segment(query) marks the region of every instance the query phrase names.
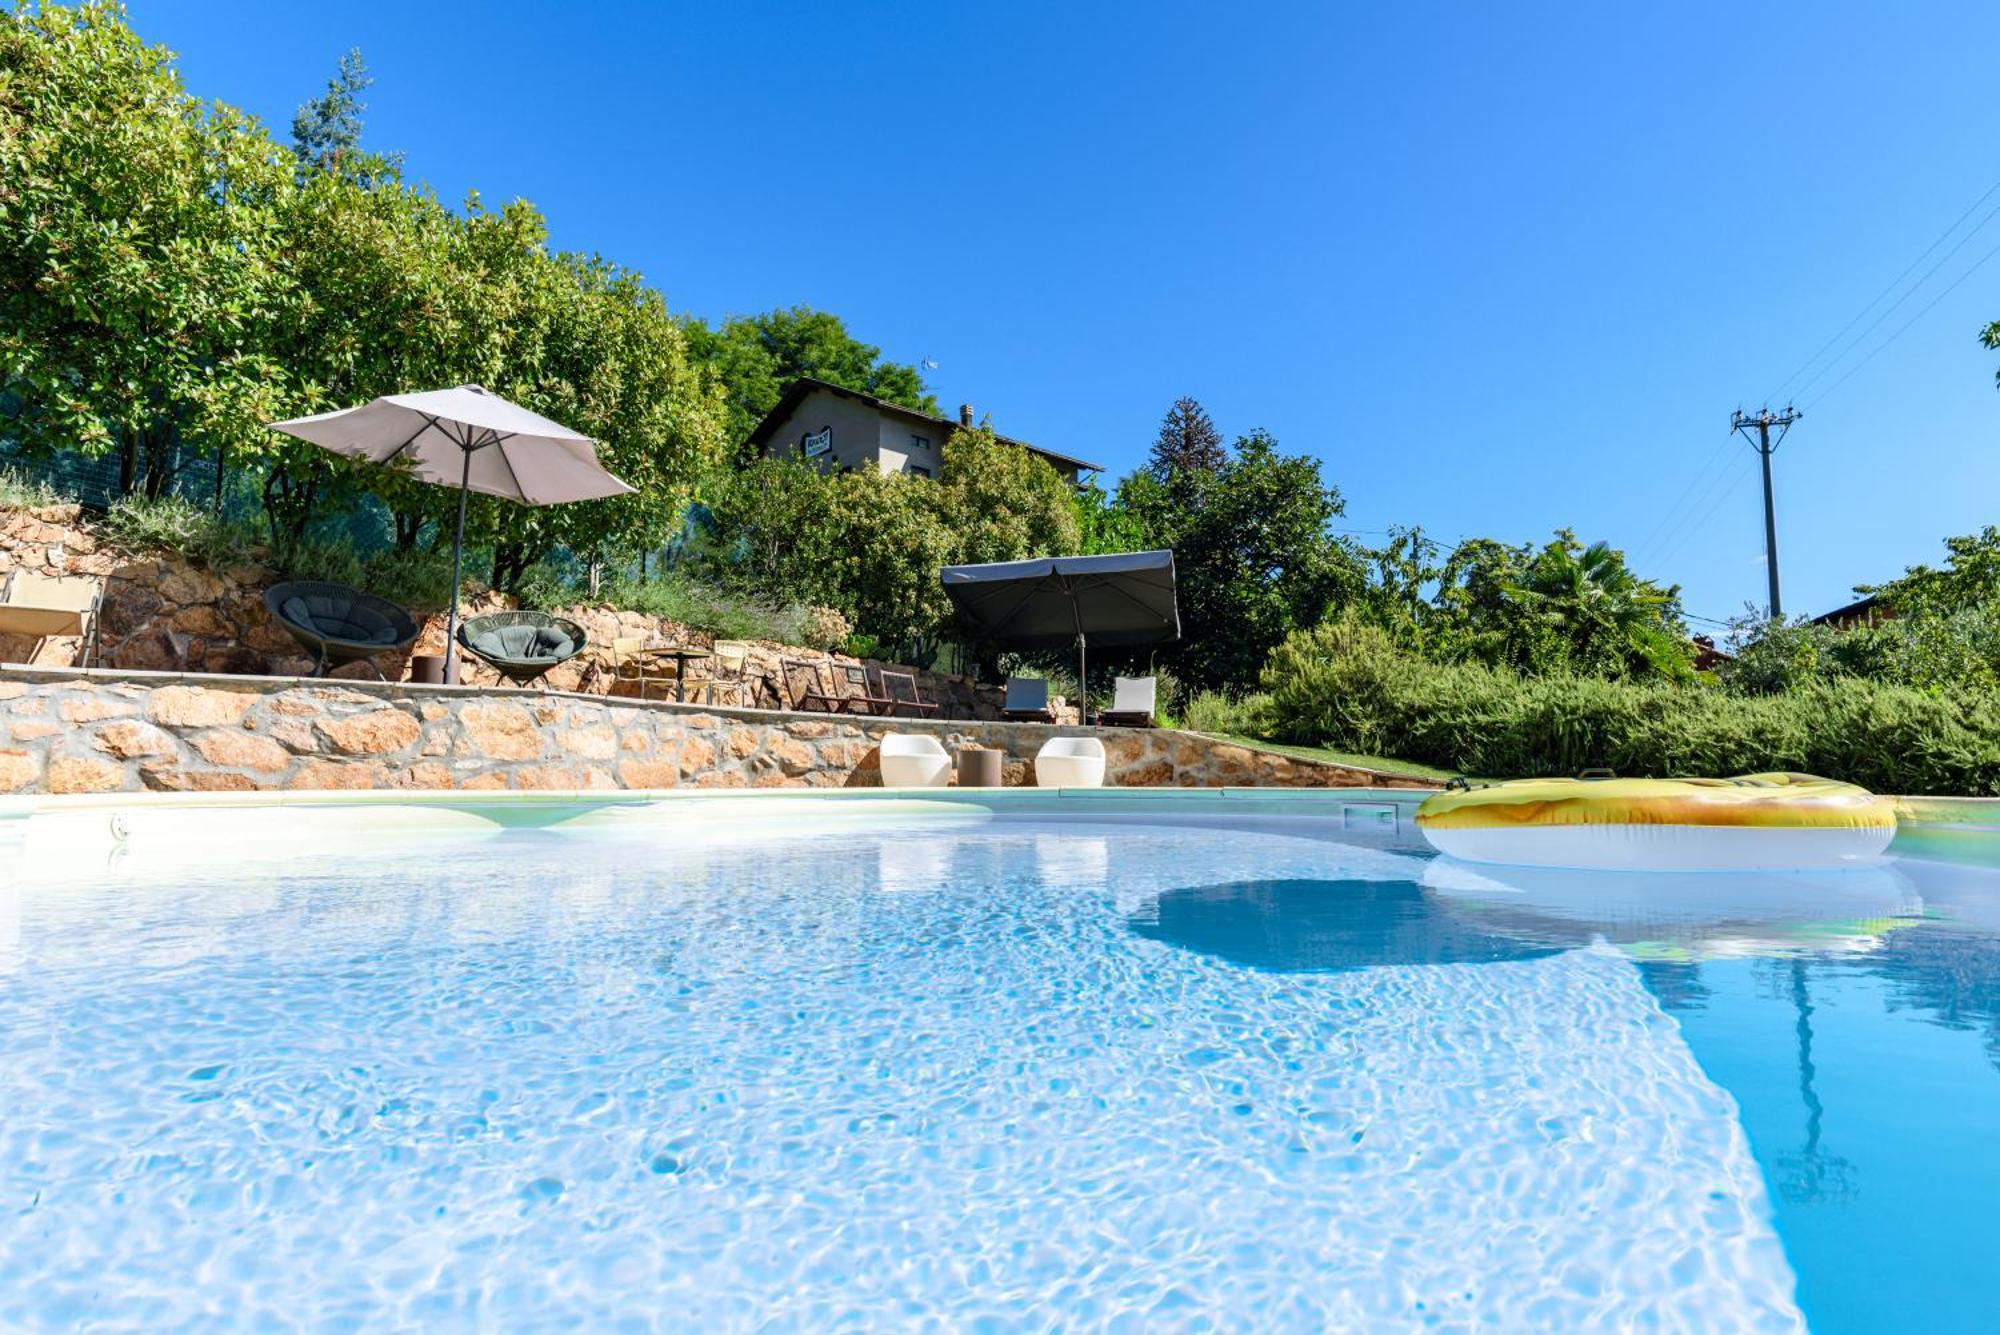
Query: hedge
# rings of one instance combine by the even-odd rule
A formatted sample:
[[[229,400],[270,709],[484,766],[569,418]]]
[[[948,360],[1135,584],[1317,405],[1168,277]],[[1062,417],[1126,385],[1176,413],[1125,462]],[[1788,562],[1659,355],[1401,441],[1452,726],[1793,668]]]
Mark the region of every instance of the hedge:
[[[1554,776],[1606,765],[1622,775],[1668,777],[1790,770],[1847,780],[1878,791],[1917,794],[2000,795],[2000,701],[1986,691],[1931,692],[1852,679],[1821,681],[1783,695],[1741,697],[1704,684],[1676,685],[1558,677],[1528,679],[1482,666],[1431,663],[1399,649],[1377,628],[1345,618],[1292,636],[1273,653],[1264,671],[1268,730],[1280,740],[1390,756],[1490,777]]]

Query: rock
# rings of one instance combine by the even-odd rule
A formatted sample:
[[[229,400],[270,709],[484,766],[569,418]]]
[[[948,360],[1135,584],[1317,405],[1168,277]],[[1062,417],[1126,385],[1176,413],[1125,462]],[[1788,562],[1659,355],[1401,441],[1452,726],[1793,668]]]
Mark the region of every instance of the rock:
[[[509,785],[508,774],[503,770],[496,770],[468,779],[461,785],[461,789],[470,791],[505,790]]]
[[[57,724],[44,720],[24,720],[13,724],[10,731],[11,739],[16,742],[22,742],[42,739],[56,735],[64,730]]]
[[[618,776],[624,787],[636,789],[670,788],[677,787],[680,781],[680,771],[677,765],[666,761],[630,759],[623,762],[618,768]]]
[[[75,794],[117,791],[125,786],[125,772],[123,767],[104,760],[90,757],[64,756],[51,759],[46,768],[44,782],[47,791],[53,794]]]
[[[177,566],[164,575],[158,583],[159,596],[166,602],[183,606],[212,602],[223,594],[222,582],[209,573],[184,566]]]
[[[714,743],[705,737],[690,735],[684,739],[679,758],[680,771],[685,776],[692,775],[699,771],[710,769],[715,764],[717,753]]]
[[[597,726],[562,730],[556,733],[557,746],[564,755],[578,759],[609,760],[617,753],[617,737],[608,726]]]
[[[649,750],[652,744],[651,734],[641,729],[632,729],[620,735],[620,750],[627,752],[643,752]]]
[[[519,760],[538,758],[541,753],[541,736],[532,715],[519,705],[504,701],[469,702],[460,712],[460,721],[467,741],[474,752],[494,759]]]
[[[226,726],[239,723],[255,697],[245,693],[176,685],[164,687],[154,693],[149,703],[148,712],[153,721],[169,727],[186,728]]]
[[[372,763],[325,760],[310,760],[302,762],[286,785],[288,789],[343,790],[382,788],[383,771],[380,766]]]
[[[27,694],[29,688],[25,682],[0,682],[0,701],[15,700]]]
[[[251,777],[237,773],[187,769],[156,764],[141,766],[140,778],[148,788],[163,791],[252,791],[264,787]]]
[[[133,719],[122,719],[104,725],[96,733],[95,743],[99,748],[122,759],[178,755],[178,747],[172,735],[153,725]]]
[[[0,792],[16,792],[30,787],[40,775],[41,768],[36,758],[27,752],[16,750],[0,751]]]
[[[321,751],[321,739],[310,725],[295,719],[281,719],[270,724],[267,731],[269,736],[295,754],[312,754]]]
[[[451,770],[445,765],[433,762],[421,762],[397,773],[392,780],[395,787],[410,789],[449,789],[455,786]]]
[[[190,741],[196,751],[211,764],[228,767],[253,769],[267,773],[280,773],[292,763],[292,755],[283,745],[269,737],[234,729],[216,729],[197,734]]]
[[[803,742],[789,738],[778,738],[773,741],[770,753],[784,774],[792,776],[803,775],[814,768],[815,754],[812,747]]]
[[[740,759],[751,755],[757,751],[763,742],[758,730],[748,727],[737,727],[730,730],[727,736],[727,744],[730,754]]]
[[[213,636],[235,635],[235,627],[224,619],[212,606],[199,605],[184,608],[173,616],[169,624],[173,629],[194,635]]]
[[[410,714],[396,708],[385,708],[344,718],[320,721],[316,727],[340,753],[352,755],[379,755],[402,750],[416,743],[421,731],[418,721]]]
[[[93,697],[62,699],[57,704],[57,715],[67,724],[82,724],[95,722],[103,719],[132,716],[139,712],[134,705]]]

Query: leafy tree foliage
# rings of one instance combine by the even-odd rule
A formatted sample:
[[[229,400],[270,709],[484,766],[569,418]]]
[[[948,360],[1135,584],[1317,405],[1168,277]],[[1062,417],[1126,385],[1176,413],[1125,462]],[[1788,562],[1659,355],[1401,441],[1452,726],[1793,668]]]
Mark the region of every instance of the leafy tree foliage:
[[[288,284],[273,258],[291,169],[252,120],[227,106],[201,104],[186,94],[165,50],[141,43],[109,4],[51,6],[0,13],[0,245],[0,371],[11,437],[30,449],[118,453],[124,490],[165,488],[182,443],[209,448],[252,440],[284,404],[282,369],[268,356],[269,336]]]
[[[760,461],[717,483],[709,494],[716,535],[695,560],[723,581],[770,602],[802,602],[833,607],[847,615],[855,630],[907,654],[918,641],[935,641],[950,625],[951,609],[937,574],[941,565],[1015,559],[1077,550],[1080,534],[1073,490],[1046,461],[979,428],[957,430],[947,441],[938,480],[864,470],[827,474],[794,459]]]
[[[1258,431],[1240,438],[1217,469],[1170,470],[1164,480],[1144,468],[1120,482],[1119,503],[1136,517],[1147,546],[1174,549],[1183,638],[1157,653],[1183,685],[1197,689],[1240,688],[1254,680],[1267,655],[1290,631],[1316,623],[1330,606],[1359,595],[1365,578],[1358,555],[1329,529],[1343,507],[1338,490],[1322,481],[1319,460],[1307,455],[1285,455],[1270,434]]]
[[[689,344],[696,359],[711,368],[727,391],[727,433],[733,445],[741,447],[753,429],[778,402],[787,386],[804,375],[926,412],[938,413],[938,405],[915,366],[883,360],[880,348],[854,339],[839,316],[800,305],[758,315],[729,317],[713,330],[699,320],[688,322]]]

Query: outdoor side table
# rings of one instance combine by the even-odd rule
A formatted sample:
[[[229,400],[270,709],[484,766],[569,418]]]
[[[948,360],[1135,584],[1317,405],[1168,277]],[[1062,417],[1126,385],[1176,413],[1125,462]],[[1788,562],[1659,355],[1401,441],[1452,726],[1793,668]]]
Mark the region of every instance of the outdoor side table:
[[[1001,787],[1003,782],[1003,752],[997,749],[966,745],[957,750],[957,782],[960,787]]]

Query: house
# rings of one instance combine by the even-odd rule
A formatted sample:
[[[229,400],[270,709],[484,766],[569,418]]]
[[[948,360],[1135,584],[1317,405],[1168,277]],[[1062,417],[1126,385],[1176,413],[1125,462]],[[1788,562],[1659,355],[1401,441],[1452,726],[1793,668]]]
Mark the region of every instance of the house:
[[[1839,631],[1846,631],[1892,618],[1894,614],[1878,595],[1870,595],[1811,619],[1812,624],[1826,626]]]
[[[885,401],[872,395],[811,378],[799,378],[788,387],[779,402],[751,433],[748,444],[760,457],[803,456],[830,472],[863,469],[925,477],[937,477],[952,432],[975,425],[971,405],[961,406],[957,421]],[[1017,446],[1049,462],[1067,481],[1076,482],[1081,473],[1101,471],[1101,466],[1000,435],[1000,441]]]

